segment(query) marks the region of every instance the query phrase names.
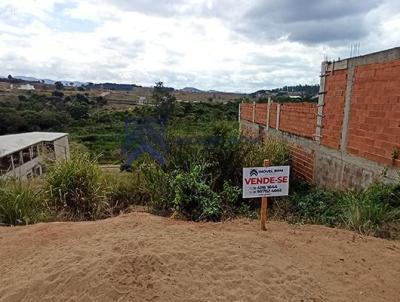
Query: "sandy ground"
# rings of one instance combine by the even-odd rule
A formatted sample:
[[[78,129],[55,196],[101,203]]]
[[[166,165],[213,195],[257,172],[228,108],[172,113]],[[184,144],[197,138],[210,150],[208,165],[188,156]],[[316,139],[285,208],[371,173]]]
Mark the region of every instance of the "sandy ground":
[[[356,235],[351,232],[316,226],[296,226],[278,222],[269,223],[267,232],[258,231],[258,221],[239,220],[226,223],[190,223],[154,216],[144,213],[133,213],[102,221],[74,223],[52,223],[12,228],[0,228],[0,301],[375,301],[400,301],[400,242],[389,241]]]

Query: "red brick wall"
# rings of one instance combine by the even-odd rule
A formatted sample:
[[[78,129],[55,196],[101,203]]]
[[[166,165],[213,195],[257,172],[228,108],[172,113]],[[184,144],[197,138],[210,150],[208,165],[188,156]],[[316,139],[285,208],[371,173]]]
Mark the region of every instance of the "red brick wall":
[[[347,70],[336,70],[330,75],[326,76],[325,81],[325,89],[326,93],[324,97],[323,121],[322,125],[323,125],[321,133],[321,144],[337,150],[340,148],[340,144],[342,125],[344,110],[344,103],[346,86],[347,76]]]
[[[270,109],[269,125],[271,128],[275,128],[276,127],[277,113],[277,105],[278,104],[275,103],[271,104]]]
[[[279,130],[286,132],[292,133],[304,137],[313,138],[315,133],[316,125],[316,112],[317,108],[315,104],[303,103],[297,104],[285,104],[281,105]]]
[[[316,124],[316,105],[308,103],[297,103],[295,104],[285,104],[281,105],[280,116],[279,130],[305,137],[312,138],[315,132]],[[255,115],[255,121],[257,124],[266,125],[267,121],[267,116],[268,104],[256,104]],[[241,104],[241,119],[252,121],[253,115],[253,104]],[[276,128],[277,111],[277,103],[272,103],[270,109],[270,113],[269,126],[272,128]]]
[[[267,117],[267,108],[268,104],[256,104],[255,121],[255,122],[259,124],[266,125]]]
[[[296,176],[301,178],[311,183],[313,182],[314,166],[314,152],[308,152],[299,145],[290,145],[291,159],[291,165],[292,173]]]
[[[353,82],[348,133],[348,141],[347,150],[351,154],[363,157],[382,164],[392,164],[392,153],[395,148],[400,149],[400,59],[389,63],[364,65],[356,67],[355,72],[355,77]]]
[[[393,161],[392,155],[395,149],[400,149],[400,59],[390,62],[355,66],[351,97],[346,151],[350,154],[368,159],[377,163],[391,165],[400,168],[400,158]],[[321,136],[321,144],[327,147],[339,150],[344,113],[345,94],[347,82],[347,70],[337,70],[325,77],[325,89]],[[281,104],[279,130],[312,139],[315,132],[317,118],[316,113],[318,107],[314,104],[290,104]],[[293,169],[304,178],[310,179],[312,174],[312,167],[305,162],[313,162],[313,155],[301,154],[301,151],[294,150]],[[256,104],[255,120],[259,124],[266,125],[267,104]],[[251,122],[253,117],[253,104],[241,104],[241,118]],[[270,108],[269,126],[275,129],[277,117],[277,104],[273,103]]]
[[[246,120],[252,122],[253,112],[253,104],[246,103],[242,103],[241,105],[240,103],[240,115],[241,119]]]

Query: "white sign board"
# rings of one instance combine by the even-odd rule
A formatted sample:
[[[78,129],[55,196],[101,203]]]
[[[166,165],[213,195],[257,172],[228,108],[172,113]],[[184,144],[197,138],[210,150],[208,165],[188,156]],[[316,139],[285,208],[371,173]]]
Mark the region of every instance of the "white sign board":
[[[261,167],[243,168],[243,198],[269,197],[272,196],[284,196],[288,195],[289,191],[289,176],[290,166],[272,166],[270,167]]]

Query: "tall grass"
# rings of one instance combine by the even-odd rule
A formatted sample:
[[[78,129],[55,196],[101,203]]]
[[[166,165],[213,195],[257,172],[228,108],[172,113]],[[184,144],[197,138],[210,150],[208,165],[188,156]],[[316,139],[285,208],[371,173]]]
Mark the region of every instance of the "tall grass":
[[[30,182],[24,182],[16,180],[0,181],[0,224],[7,225],[19,225],[35,223],[41,221],[46,220],[48,213],[48,208],[44,197],[40,187]]]
[[[382,233],[388,224],[396,223],[400,223],[400,208],[394,207],[392,206],[391,201],[396,200],[400,203],[400,195],[396,196],[395,191],[393,186],[378,184],[374,184],[366,190],[361,192],[349,192],[343,195],[342,204],[342,216],[343,222],[349,229],[357,231],[364,234],[373,235],[386,235]]]
[[[145,181],[141,173],[124,172],[118,173],[110,173],[112,172],[106,174],[106,178],[108,189],[107,197],[110,208],[113,214],[117,214],[133,205],[142,205],[146,203],[149,199],[149,195],[144,185]]]
[[[106,200],[107,188],[103,174],[95,159],[91,158],[89,154],[85,153],[74,153],[69,160],[57,162],[49,168],[46,178],[46,190],[50,201],[60,215],[76,219],[95,219],[104,217],[108,215],[109,207]]]
[[[375,183],[366,189],[359,191],[350,190],[344,191],[332,191],[315,187],[311,187],[295,181],[292,186],[292,191],[289,197],[276,203],[274,211],[279,218],[285,219],[289,218],[289,221],[322,224],[334,227],[343,227],[363,234],[389,238],[400,238],[400,184],[389,185],[380,183]]]
[[[173,198],[172,179],[172,175],[166,171],[163,170],[161,166],[152,161],[148,158],[146,158],[140,164],[138,168],[144,179],[143,190],[147,194],[148,198],[147,205],[150,211],[156,214],[163,215],[167,215],[172,212]]]

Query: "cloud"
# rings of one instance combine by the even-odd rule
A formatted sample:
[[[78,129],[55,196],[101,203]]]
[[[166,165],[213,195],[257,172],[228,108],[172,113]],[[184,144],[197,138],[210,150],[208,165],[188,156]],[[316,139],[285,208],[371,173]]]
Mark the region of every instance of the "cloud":
[[[45,78],[99,82],[108,81],[152,85],[159,79],[174,87],[194,86],[203,89],[246,91],[277,87],[294,84],[318,83],[320,63],[324,58],[347,57],[351,43],[360,42],[362,53],[376,51],[396,46],[400,40],[400,5],[394,0],[377,1],[373,0],[358,1],[328,0],[323,1],[221,0],[171,0],[167,1],[143,0],[133,1],[111,0],[32,0],[20,1],[2,0],[0,7],[0,74],[28,75]]]
[[[244,22],[234,26],[236,30],[253,38],[264,40],[285,37],[292,41],[306,43],[346,42],[365,37],[369,31],[369,26],[365,19],[367,14],[371,11],[379,7],[381,2],[377,0],[356,1],[352,0],[323,1],[315,0],[301,0],[295,1],[285,0],[277,1],[270,0],[266,1],[260,1],[245,13],[243,18]]]

